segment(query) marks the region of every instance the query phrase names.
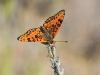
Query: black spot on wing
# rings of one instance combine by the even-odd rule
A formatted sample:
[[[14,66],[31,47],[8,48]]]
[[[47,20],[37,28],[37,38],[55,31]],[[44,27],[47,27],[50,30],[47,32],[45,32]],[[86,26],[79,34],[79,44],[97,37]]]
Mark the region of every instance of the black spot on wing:
[[[27,38],[28,42],[31,42],[30,38]]]
[[[53,28],[57,26],[53,24],[52,25]]]
[[[35,34],[35,38],[38,38],[37,34],[36,36]]]
[[[58,20],[61,24],[63,21],[64,20],[58,19]]]
[[[62,26],[60,25],[62,24],[57,24],[58,27]]]
[[[19,40],[20,36],[16,39]]]

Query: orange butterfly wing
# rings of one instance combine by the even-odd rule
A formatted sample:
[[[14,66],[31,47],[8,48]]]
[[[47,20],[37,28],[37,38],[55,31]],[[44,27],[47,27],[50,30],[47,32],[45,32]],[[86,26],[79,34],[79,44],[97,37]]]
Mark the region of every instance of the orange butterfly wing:
[[[50,33],[48,34],[51,34],[53,38],[55,37],[59,30],[64,18],[65,14],[65,10],[60,10],[58,13],[53,16],[49,17],[45,22],[43,25],[45,29]]]
[[[60,11],[56,14],[55,15],[48,18],[43,25],[43,27],[39,26],[41,27],[31,29],[29,30],[24,34],[18,37],[17,40],[19,40],[25,42],[40,42],[44,43],[42,42],[46,43],[50,41],[53,43],[53,39],[56,35],[58,31],[59,30],[64,18],[65,14],[65,10],[62,10]],[[40,31],[43,29],[45,31]],[[47,35],[48,33],[48,37]]]
[[[29,30],[24,34],[18,37],[17,39],[24,42],[47,42],[43,37],[43,33],[41,31],[39,27],[38,28],[34,28]]]

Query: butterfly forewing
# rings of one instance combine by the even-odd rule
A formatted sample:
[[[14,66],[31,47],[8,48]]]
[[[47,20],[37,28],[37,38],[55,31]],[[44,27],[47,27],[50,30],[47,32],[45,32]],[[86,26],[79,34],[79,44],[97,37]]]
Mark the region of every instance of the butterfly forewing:
[[[45,28],[52,36],[54,38],[59,30],[64,18],[65,14],[65,10],[62,10],[60,11],[56,14],[55,15],[48,18],[43,25]]]

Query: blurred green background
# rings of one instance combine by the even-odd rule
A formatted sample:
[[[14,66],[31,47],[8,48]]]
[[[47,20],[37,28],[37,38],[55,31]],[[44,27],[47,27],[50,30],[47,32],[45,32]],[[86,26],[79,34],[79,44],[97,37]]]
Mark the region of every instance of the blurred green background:
[[[68,43],[56,43],[57,56],[58,55],[60,55],[62,64],[61,67],[63,67],[65,71],[65,75],[100,75],[100,0],[0,0],[0,75],[50,75],[54,75],[53,70],[50,66],[51,66],[49,59],[49,57],[47,57],[47,51],[46,46],[40,43],[31,43],[18,41],[17,38],[20,35],[24,33],[29,29],[38,27],[42,25],[48,17],[52,16],[62,9],[65,9],[66,13],[65,17],[59,32],[56,37],[55,40],[68,40]]]

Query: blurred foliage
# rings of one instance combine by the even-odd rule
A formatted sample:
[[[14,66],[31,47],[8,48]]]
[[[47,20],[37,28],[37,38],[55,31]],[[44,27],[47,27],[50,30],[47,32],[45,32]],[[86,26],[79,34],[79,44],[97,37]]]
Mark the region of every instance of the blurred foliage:
[[[13,6],[13,1],[11,0],[1,0],[1,3],[4,10],[4,12],[7,18],[10,18],[13,10],[14,4]]]

